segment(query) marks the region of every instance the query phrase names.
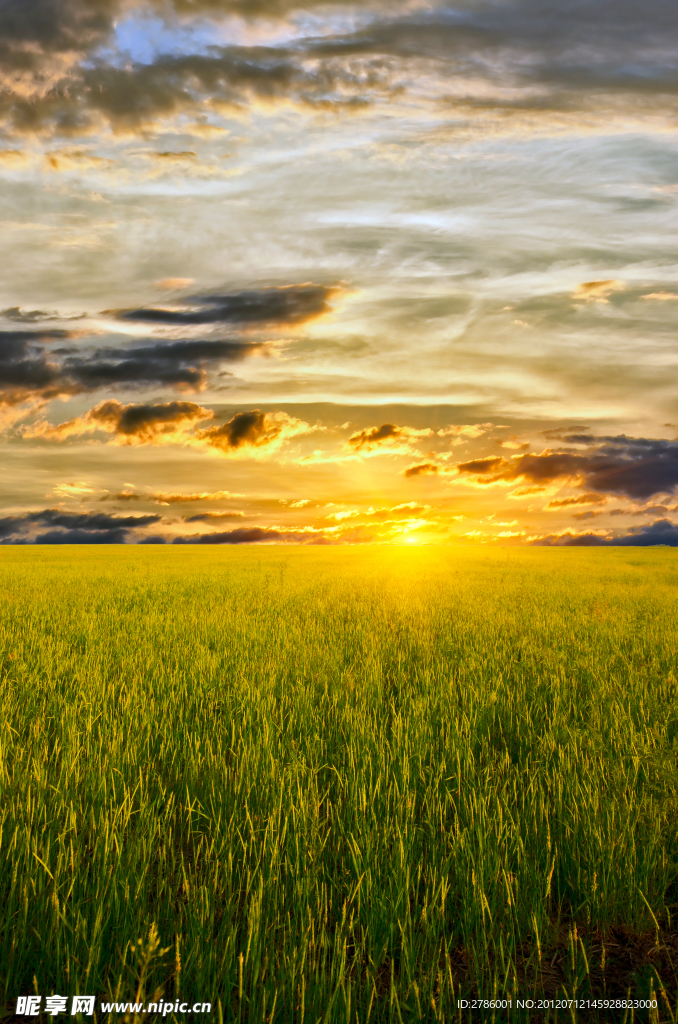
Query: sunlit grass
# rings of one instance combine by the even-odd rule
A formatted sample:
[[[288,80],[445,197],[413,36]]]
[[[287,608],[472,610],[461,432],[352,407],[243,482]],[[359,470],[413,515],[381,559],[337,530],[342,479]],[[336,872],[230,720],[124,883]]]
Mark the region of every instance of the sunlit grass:
[[[661,1020],[676,1020],[674,961],[678,863],[678,617],[678,554],[665,550],[478,550],[404,545],[360,548],[3,548],[0,552],[0,658],[2,685],[0,724],[0,977],[8,1010],[18,994],[87,994],[133,1000],[144,962],[143,994],[211,1001],[223,1020],[288,1022],[453,1021],[462,996],[656,995]],[[152,925],[158,926],[159,948],[148,954]]]

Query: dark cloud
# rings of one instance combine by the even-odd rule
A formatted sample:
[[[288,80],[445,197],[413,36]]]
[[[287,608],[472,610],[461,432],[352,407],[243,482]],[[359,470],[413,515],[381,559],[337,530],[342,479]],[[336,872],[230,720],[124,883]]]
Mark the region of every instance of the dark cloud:
[[[33,544],[123,544],[127,542],[128,535],[125,529],[112,529],[104,531],[90,531],[82,529],[73,530],[59,531],[54,530],[38,535],[34,538]]]
[[[665,518],[650,525],[630,529],[625,536],[610,538],[603,537],[593,534],[549,536],[533,542],[533,546],[594,546],[599,547],[622,546],[644,546],[665,545],[678,548],[678,524],[674,524]]]
[[[58,383],[61,376],[57,357],[45,350],[45,343],[72,338],[72,332],[51,329],[38,331],[24,331],[18,330],[0,331],[0,401],[21,401],[25,396],[37,391],[51,391],[56,396],[59,392]]]
[[[42,437],[53,440],[62,440],[94,430],[104,431],[115,434],[122,443],[135,443],[152,444],[184,436],[183,432],[197,422],[212,418],[213,412],[194,403],[177,401],[154,404],[149,403],[124,405],[114,399],[100,403],[81,417],[53,426],[42,421],[22,430],[22,435],[30,437]]]
[[[537,484],[544,484],[560,478],[572,479],[599,493],[620,495],[637,500],[645,500],[656,494],[672,493],[678,484],[678,442],[659,439],[631,438],[624,436],[595,438],[586,436],[592,450],[582,453],[569,451],[549,452],[539,455],[523,455],[514,459],[494,458],[481,459],[459,464],[456,468],[460,474],[474,476],[479,482],[488,483],[528,480]]]
[[[45,81],[51,70],[59,68],[58,57],[67,67],[75,58],[84,56],[95,47],[106,41],[113,29],[113,17],[122,5],[118,0],[30,0],[4,0],[0,5],[0,65],[6,74],[9,70],[19,74],[33,74],[39,82]]]
[[[335,6],[348,7],[347,0],[170,0],[166,6],[170,6],[179,13],[184,15],[193,13],[212,14],[234,13],[247,18],[283,18],[296,11]],[[405,5],[409,0],[388,0],[388,7],[393,10]],[[372,4],[365,3],[366,8],[370,6],[377,12],[382,4],[373,0]],[[158,0],[154,1],[158,6]]]
[[[449,85],[448,107],[481,113],[485,110],[546,112],[583,109],[599,115],[603,96],[612,104],[621,96],[631,108],[662,95],[670,100],[678,90],[678,11],[673,0],[657,0],[646,6],[635,0],[518,0],[441,3],[400,15],[403,4],[360,4],[361,13],[373,11],[373,19],[357,31],[298,40],[285,46],[212,47],[207,54],[163,55],[148,64],[108,60],[116,20],[139,4],[108,0],[5,0],[0,6],[0,65],[6,78],[0,113],[17,131],[75,133],[89,130],[104,121],[117,129],[131,129],[208,103],[218,107],[242,108],[257,102],[290,101],[314,107],[364,104],[381,95],[392,95],[425,78]],[[317,0],[153,0],[148,6],[165,17],[244,15],[282,17],[296,9],[327,6]]]
[[[212,445],[229,450],[233,450],[248,445],[257,446],[266,436],[266,414],[257,409],[250,412],[237,413],[231,420],[219,427],[211,428],[202,434]]]
[[[241,511],[228,511],[230,512],[208,513],[203,513],[194,515],[185,519],[186,523],[203,522],[207,522],[243,518],[245,513]]]
[[[296,541],[305,536],[301,534],[283,533],[274,529],[260,528],[242,528],[229,531],[175,538],[173,544],[203,544],[212,545],[229,544],[236,545],[243,544],[260,543],[268,541]]]
[[[43,544],[88,543],[124,543],[128,541],[130,530],[158,523],[162,517],[158,515],[126,516],[117,517],[104,513],[72,513],[50,509],[0,518],[0,544],[29,543]],[[46,532],[35,532],[46,528]]]
[[[632,0],[560,0],[546,5],[540,0],[514,0],[507,2],[462,2],[454,5],[439,4],[398,19],[378,20],[350,36],[319,40],[312,44],[313,53],[328,55],[381,54],[406,60],[418,57],[442,66],[448,75],[479,79],[502,87],[534,87],[529,95],[504,98],[504,106],[561,107],[590,98],[591,92],[675,92],[678,87],[678,67],[675,44],[678,37],[678,10],[671,0],[658,0],[649,7]],[[478,96],[478,105],[502,105],[502,99],[485,96],[484,103]],[[471,84],[465,100],[474,98]]]
[[[173,402],[155,405],[143,404],[121,406],[119,402],[109,401],[101,405],[91,412],[94,418],[103,422],[108,418],[112,420],[115,431],[120,434],[140,436],[149,431],[154,432],[160,427],[173,426],[179,422],[201,420],[213,414],[192,402]]]
[[[463,463],[457,465],[457,470],[461,473],[465,473],[482,477],[488,474],[493,475],[506,465],[512,465],[509,461],[503,457],[488,457]]]
[[[425,475],[434,475],[440,473],[440,467],[438,464],[430,462],[425,462],[423,463],[415,464],[407,468],[404,472],[404,476],[408,478]]]
[[[197,391],[205,386],[207,371],[223,363],[238,361],[262,349],[262,344],[238,340],[204,340],[148,341],[117,348],[112,346],[95,348],[87,346],[48,348],[45,343],[74,337],[72,332],[51,329],[40,331],[0,331],[0,404],[14,405],[32,398],[47,400],[63,395],[74,395],[106,388],[145,388],[165,385]]]
[[[144,4],[128,0],[3,0],[0,4],[0,61],[5,71],[30,72],[43,81],[48,70],[58,64],[54,58],[59,58],[67,66],[110,41],[117,21],[136,7],[146,12],[154,8],[162,16],[170,16],[174,12],[183,17],[192,15],[222,17],[233,13],[248,18],[281,18],[300,8],[325,7],[333,3],[345,5],[345,0],[149,0]],[[398,7],[403,0],[390,0],[390,7]]]
[[[320,544],[333,544],[338,542],[336,538],[329,538],[321,531],[283,531],[271,528],[250,527],[252,528],[239,528],[229,531],[204,534],[196,534],[186,537],[175,537],[172,543],[179,544],[220,545],[224,544],[231,545],[251,544],[271,542],[315,545]],[[373,540],[372,536],[364,538],[357,535],[346,535],[341,541],[357,542],[364,539]]]
[[[182,340],[178,341],[155,341],[144,344],[135,344],[126,349],[106,348],[94,350],[87,359],[79,352],[65,356],[62,369],[84,390],[117,385],[146,386],[157,384],[182,385],[198,390],[205,384],[205,370],[220,363],[237,361],[263,348],[260,344],[234,340]]]
[[[247,324],[300,324],[330,311],[328,300],[335,293],[336,289],[320,285],[302,284],[289,286],[240,291],[221,295],[195,296],[183,300],[179,309],[153,307],[122,311],[117,314],[119,319],[170,325]]]
[[[243,110],[257,102],[294,101],[310,108],[347,107],[363,104],[365,88],[369,83],[365,76],[353,71],[342,62],[318,61],[292,49],[261,47],[213,47],[209,55],[161,56],[153,64],[127,63],[121,67],[95,60],[71,69],[55,79],[49,88],[27,96],[22,91],[6,89],[0,100],[0,116],[14,133],[70,136],[89,133],[106,123],[117,131],[131,131],[196,108],[206,101],[218,109]]]
[[[48,320],[60,319],[55,314],[40,310],[24,310],[20,307],[10,307],[0,311],[0,317],[18,323],[29,323],[33,324]]]
[[[226,453],[247,449],[261,449],[269,447],[273,450],[280,446],[286,440],[300,433],[306,433],[313,429],[309,425],[282,412],[264,413],[256,409],[251,411],[238,413],[225,424],[196,431],[195,437],[209,446]]]
[[[397,439],[403,435],[403,430],[393,424],[384,424],[381,426],[363,430],[352,435],[348,440],[348,444],[357,450],[365,448],[370,449],[377,446],[384,441],[389,441]]]

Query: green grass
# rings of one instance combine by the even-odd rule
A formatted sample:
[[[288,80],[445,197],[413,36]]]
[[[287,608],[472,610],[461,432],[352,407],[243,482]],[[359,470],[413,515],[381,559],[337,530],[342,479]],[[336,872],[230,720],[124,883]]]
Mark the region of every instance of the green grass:
[[[0,999],[12,1013],[18,994],[87,994],[124,1001],[162,996],[213,1003],[212,1020],[309,1024],[467,1020],[459,998],[656,997],[657,1012],[601,1014],[600,1019],[678,1021],[678,681],[678,553],[670,550],[303,548],[12,547],[0,550]],[[595,1013],[549,1010],[529,1020],[597,1020]],[[529,1019],[514,1007],[481,1020]]]

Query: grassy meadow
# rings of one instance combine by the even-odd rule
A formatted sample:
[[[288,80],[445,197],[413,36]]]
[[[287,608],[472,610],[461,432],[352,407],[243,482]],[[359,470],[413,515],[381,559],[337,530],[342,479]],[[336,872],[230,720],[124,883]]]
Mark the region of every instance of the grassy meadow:
[[[275,1024],[364,1024],[381,1022],[635,1020],[678,1022],[678,552],[666,549],[311,548],[65,547],[4,547],[0,552],[0,1004],[13,1014],[18,994],[96,994],[97,999],[211,1001],[210,1020]],[[616,998],[656,999],[657,1010],[518,1009],[514,1000]],[[513,999],[514,1007],[473,1013],[460,999]],[[201,1020],[174,1012],[166,1020]]]

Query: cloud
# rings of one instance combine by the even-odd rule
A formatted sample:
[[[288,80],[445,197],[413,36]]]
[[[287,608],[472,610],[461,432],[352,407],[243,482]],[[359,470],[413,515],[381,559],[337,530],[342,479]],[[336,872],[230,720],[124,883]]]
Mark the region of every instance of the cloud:
[[[645,300],[664,301],[673,301],[678,300],[678,293],[674,293],[662,291],[660,292],[652,292],[640,297]]]
[[[459,473],[469,474],[481,477],[488,474],[492,474],[492,480],[499,479],[502,477],[494,476],[503,468],[512,465],[503,456],[496,456],[494,457],[485,457],[459,464],[456,467]]]
[[[15,149],[5,149],[0,151],[0,167],[6,167],[12,169],[22,168],[29,166],[32,161],[32,157],[30,153]]]
[[[301,284],[185,298],[181,303],[181,308],[151,307],[117,312],[118,319],[140,322],[179,326],[223,324],[256,325],[298,325],[330,312],[329,299],[337,292],[337,288],[310,284]]]
[[[203,502],[220,501],[235,498],[241,498],[245,496],[227,491],[182,493],[176,493],[159,491],[145,492],[138,492],[134,490],[125,490],[120,492],[107,492],[97,499],[103,501],[128,502],[133,501],[152,502],[158,505],[165,506]],[[65,491],[61,485],[55,489],[54,495],[77,496],[71,485],[64,485],[70,488]],[[91,488],[87,488],[87,493],[95,493]]]
[[[414,464],[404,470],[404,476],[408,478],[427,475],[436,475],[443,469],[438,464],[431,462],[425,462],[423,463]]]
[[[656,113],[659,99],[664,100],[667,115],[678,84],[675,54],[678,18],[670,2],[659,0],[649,12],[634,0],[591,0],[585,5],[558,2],[545,5],[539,0],[508,0],[502,3],[431,4],[408,15],[374,22],[343,39],[319,39],[312,51],[326,55],[352,55],[392,57],[400,71],[418,68],[433,90],[437,85],[440,108],[446,105],[459,131],[459,119],[466,116],[471,130],[473,120],[492,131],[506,131],[514,119],[520,128],[542,126],[583,128],[586,123],[638,118],[641,111]]]
[[[114,167],[113,161],[92,154],[86,149],[80,147],[67,149],[51,150],[45,154],[45,159],[48,169],[61,172],[68,171],[83,171],[92,169],[99,170]]]
[[[507,494],[507,498],[519,500],[538,494],[542,494],[547,491],[547,487],[543,486],[532,486],[528,487],[521,487]]]
[[[393,506],[387,510],[390,515],[398,515],[409,516],[421,514],[431,510],[431,506],[427,505],[423,505],[416,502],[406,502]],[[367,514],[372,514],[376,515],[380,514],[381,510],[372,511],[370,509]]]
[[[474,439],[481,436],[494,426],[491,422],[481,424],[470,424],[452,425],[437,431],[438,436],[445,437],[453,437],[456,439],[452,444],[460,444],[466,439]]]
[[[133,131],[184,113],[243,110],[255,104],[291,103],[308,109],[352,109],[411,91],[420,102],[426,92],[438,111],[449,111],[451,132],[508,131],[511,124],[582,129],[587,123],[628,125],[630,117],[640,124],[649,115],[669,117],[678,83],[675,55],[678,20],[671,0],[658,0],[644,8],[635,0],[590,0],[586,5],[536,0],[448,4],[366,3],[352,8],[361,15],[353,32],[328,24],[324,33],[271,46],[212,46],[206,53],[162,54],[145,64],[115,52],[114,26],[137,5],[119,0],[7,0],[0,9],[0,53],[4,90],[0,113],[14,132],[76,134],[107,125],[117,131]],[[328,3],[264,0],[151,0],[145,10],[154,10],[174,26],[238,16],[283,19],[294,10],[327,9]]]
[[[590,429],[584,425],[573,425],[568,427],[558,428],[554,428],[540,432],[547,440],[564,440],[573,435],[590,435]]]
[[[235,494],[228,491],[219,491],[215,492],[178,493],[166,492],[153,492],[150,496],[151,500],[160,505],[166,505],[190,503],[208,501],[217,501],[232,498],[242,498],[243,494]]]
[[[15,404],[35,394],[50,394],[53,398],[60,393],[59,384],[63,376],[60,372],[58,358],[48,356],[44,346],[51,342],[74,338],[73,333],[62,329],[42,329],[34,331],[10,330],[0,330],[0,404]]]
[[[604,504],[607,500],[605,495],[593,492],[549,501],[545,507],[545,510],[558,510],[575,506],[594,504]]]
[[[630,529],[626,535],[618,537],[610,537],[594,533],[586,533],[580,534],[569,532],[557,535],[550,535],[532,542],[534,546],[642,546],[665,545],[678,548],[678,524],[674,524],[666,519],[660,519],[649,525]]]
[[[380,427],[375,427],[363,430],[351,436],[348,441],[349,445],[357,450],[365,448],[370,451],[372,447],[380,445],[383,442],[390,442],[401,437],[402,433],[402,429],[392,424],[384,424]]]
[[[66,483],[60,484],[55,486],[52,496],[68,498],[81,497],[96,493],[94,489],[85,481],[80,482]]]
[[[189,340],[159,341],[132,345],[126,349],[104,348],[95,350],[87,360],[79,352],[66,356],[62,364],[64,372],[72,376],[82,389],[91,390],[114,385],[145,386],[157,384],[173,385],[199,391],[206,383],[206,369],[227,362],[238,361],[262,349],[264,345],[237,340]]]
[[[365,453],[369,453],[376,449],[384,449],[395,454],[406,454],[411,453],[411,442],[418,438],[431,436],[434,432],[430,429],[417,430],[409,427],[399,427],[393,424],[387,423],[377,427],[368,428],[354,434],[348,439],[347,445],[355,451]]]
[[[617,280],[599,280],[581,283],[575,290],[573,296],[578,299],[606,301],[608,296],[614,292],[624,288],[623,283]]]
[[[360,516],[375,519],[393,521],[404,518],[412,518],[431,511],[431,505],[423,505],[417,502],[412,501],[389,507],[370,507],[364,511],[354,510],[331,513],[325,518],[339,521]]]
[[[333,520],[340,522],[350,518],[354,518],[360,516],[361,513],[357,510],[345,510],[328,514],[325,518],[329,520]]]
[[[102,531],[89,531],[85,529],[62,530],[52,530],[38,535],[33,539],[32,544],[123,544],[128,542],[128,532],[123,528],[113,528]]]
[[[206,386],[207,371],[224,363],[238,361],[262,350],[263,344],[236,339],[222,340],[197,340],[149,341],[118,347],[63,346],[49,349],[50,342],[76,338],[77,334],[64,329],[41,329],[31,331],[0,331],[0,404],[13,405],[32,400],[46,401],[57,397],[78,395],[103,388],[122,388],[133,389],[172,385],[182,390],[199,391]]]
[[[173,544],[193,544],[216,545],[227,544],[234,545],[273,542],[308,542],[311,538],[308,534],[300,533],[284,533],[275,529],[254,527],[234,529],[230,531],[205,534],[198,534],[187,537],[178,537],[174,538]]]
[[[207,54],[161,55],[152,63],[125,62],[123,66],[99,60],[86,62],[64,56],[44,60],[41,78],[31,73],[20,75],[4,72],[5,91],[0,101],[0,117],[10,135],[64,136],[85,135],[108,128],[118,133],[133,133],[197,110],[236,113],[256,105],[291,104],[313,110],[364,105],[365,76],[351,69],[345,61],[319,60],[294,48],[255,46],[213,46]],[[376,91],[374,76],[371,90]]]
[[[295,436],[308,433],[321,428],[312,426],[283,412],[270,412],[264,413],[257,409],[248,412],[240,412],[225,424],[197,431],[194,436],[198,442],[226,454],[240,453],[250,455],[261,450],[270,453],[278,450],[286,441]]]
[[[498,442],[501,447],[506,449],[524,451],[528,450],[531,446],[530,443],[521,443],[515,440],[504,440]]]
[[[186,288],[195,283],[195,279],[191,278],[167,277],[154,282],[154,287],[161,289],[173,290]]]
[[[156,524],[162,519],[160,515],[149,515],[120,517],[101,513],[72,513],[50,509],[0,518],[0,544],[35,544],[128,543],[132,530]]]
[[[192,516],[185,519],[186,523],[201,522],[209,522],[223,520],[236,519],[245,517],[245,513],[241,511],[227,511],[229,512],[209,513],[203,513]]]
[[[35,324],[43,321],[61,319],[56,313],[52,313],[41,310],[24,310],[20,307],[10,307],[0,311],[0,317],[10,320],[14,322]],[[79,317],[74,318],[79,320]]]
[[[143,501],[152,500],[150,496],[141,494],[134,491],[124,490],[124,491],[113,493],[107,492],[98,499],[104,501],[126,502],[133,501]],[[57,487],[55,494],[59,493],[59,489]]]
[[[582,453],[565,450],[557,452],[546,451],[537,455],[523,455],[508,459],[501,457],[490,457],[457,464],[458,475],[474,477],[476,482],[484,484],[509,483],[524,479],[540,486],[559,479],[568,479],[601,494],[614,494],[644,501],[656,494],[672,493],[678,484],[678,442],[659,439],[631,438],[625,436],[593,438],[588,435],[575,435],[571,440],[590,445],[590,452]]]
[[[155,444],[181,441],[186,439],[186,431],[196,423],[214,417],[213,412],[194,403],[177,401],[161,404],[132,404],[124,405],[113,399],[101,403],[82,416],[55,426],[43,421],[21,430],[24,437],[39,437],[49,440],[61,440],[95,431],[102,431],[114,434],[119,444]]]

